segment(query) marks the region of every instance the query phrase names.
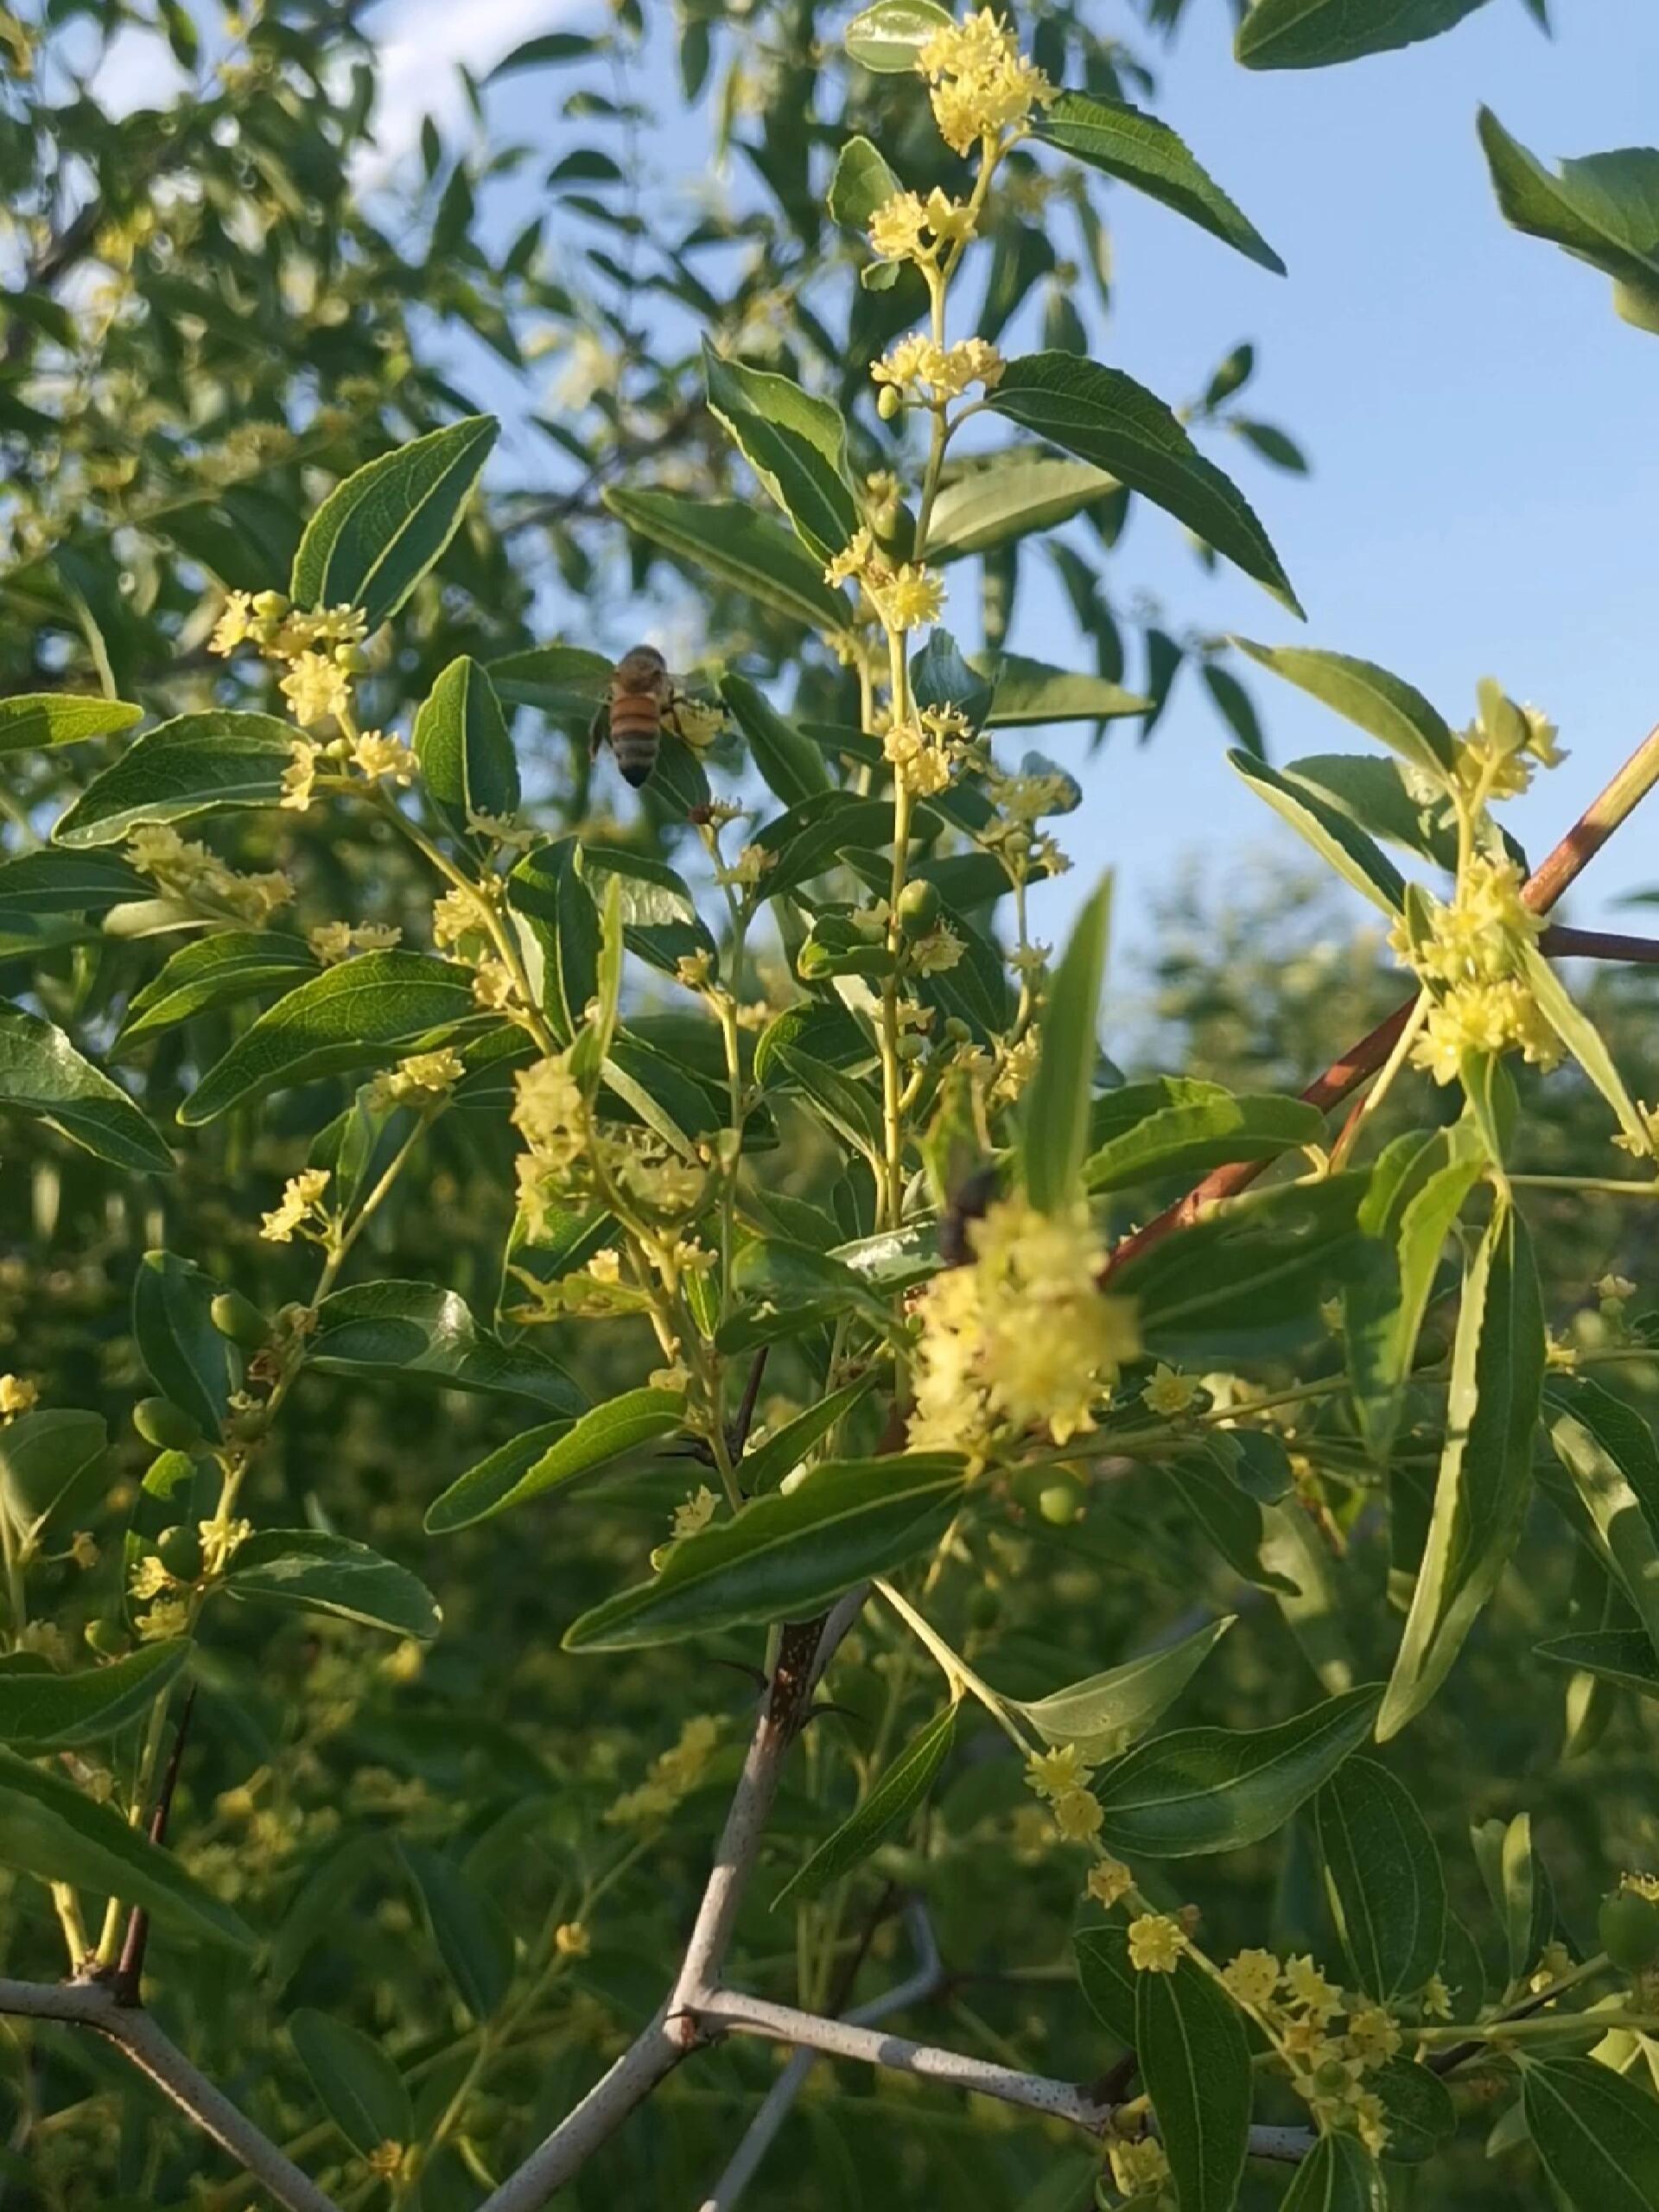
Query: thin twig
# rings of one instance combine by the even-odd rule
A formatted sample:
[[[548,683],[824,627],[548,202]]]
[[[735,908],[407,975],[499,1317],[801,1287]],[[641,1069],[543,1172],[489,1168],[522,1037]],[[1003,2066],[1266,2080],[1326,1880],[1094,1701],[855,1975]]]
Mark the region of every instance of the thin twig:
[[[140,2005],[143,1972],[149,1927],[149,1915],[145,1908],[137,1905],[131,1910],[120,1957],[112,1982],[118,2003],[133,2008]],[[172,1802],[179,1778],[182,1754],[195,1703],[196,1688],[192,1685],[181,1713],[171,1754],[159,1789],[149,1830],[150,1841],[158,1847],[164,1843]]]

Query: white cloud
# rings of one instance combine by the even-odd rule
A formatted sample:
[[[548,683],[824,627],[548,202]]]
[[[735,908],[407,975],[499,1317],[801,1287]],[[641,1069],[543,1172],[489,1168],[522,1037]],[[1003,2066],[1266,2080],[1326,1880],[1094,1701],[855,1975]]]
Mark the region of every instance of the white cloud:
[[[461,61],[480,79],[506,54],[531,37],[572,25],[578,17],[592,13],[585,0],[397,0],[374,26],[382,74],[374,124],[378,152],[376,168],[392,166],[416,144],[423,117],[432,114],[441,129],[457,121],[467,111],[454,68]]]

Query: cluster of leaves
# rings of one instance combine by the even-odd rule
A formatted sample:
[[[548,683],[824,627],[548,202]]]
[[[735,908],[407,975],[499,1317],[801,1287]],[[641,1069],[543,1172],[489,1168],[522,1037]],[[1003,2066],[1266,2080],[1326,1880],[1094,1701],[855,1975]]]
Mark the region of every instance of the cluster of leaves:
[[[1040,755],[1003,768],[1002,732],[1145,715],[1118,669],[1088,676],[974,651],[937,625],[937,572],[977,555],[988,580],[1085,517],[1104,543],[1130,496],[1171,516],[1294,609],[1271,542],[1175,412],[1053,327],[1041,351],[995,361],[981,400],[876,403],[871,359],[921,314],[941,346],[960,251],[858,259],[849,327],[813,334],[829,225],[861,234],[912,192],[969,210],[957,244],[982,243],[992,346],[1057,264],[1049,213],[1020,219],[1035,151],[1103,169],[1270,266],[1271,250],[1066,11],[1042,16],[1035,51],[1085,80],[947,161],[917,76],[952,19],[928,0],[880,0],[850,30],[827,214],[808,188],[810,10],[732,61],[725,111],[750,112],[755,70],[793,66],[746,149],[791,213],[791,350],[651,365],[616,263],[610,308],[569,303],[658,378],[570,457],[655,561],[700,580],[726,734],[674,702],[638,837],[598,834],[514,740],[531,710],[580,741],[612,683],[607,657],[534,640],[503,544],[474,499],[494,424],[467,411],[356,468],[338,425],[259,498],[283,518],[262,541],[218,493],[194,551],[143,512],[86,525],[90,576],[130,533],[156,555],[142,636],[102,614],[63,549],[83,527],[87,485],[53,452],[23,519],[51,541],[10,607],[34,672],[0,718],[20,829],[50,811],[50,836],[0,862],[12,998],[0,1014],[0,1095],[29,1166],[1,1277],[16,1376],[0,1384],[0,1859],[16,1875],[8,1970],[115,1962],[124,1907],[153,1916],[154,1987],[276,2136],[365,2200],[448,2212],[497,2181],[660,2000],[750,1704],[760,1633],[873,1583],[807,1732],[741,1936],[747,1976],[841,2010],[868,1961],[897,1974],[895,1905],[925,1898],[949,1967],[952,2036],[1034,2071],[1096,2075],[1116,2052],[1105,2144],[845,2084],[806,2107],[791,2202],[842,2202],[860,2183],[1037,2206],[1172,2199],[1185,2212],[1283,2194],[1251,2128],[1283,2125],[1303,2155],[1283,2201],[1376,2207],[1429,2158],[1475,2204],[1553,2185],[1574,2208],[1653,2202],[1659,2141],[1655,1808],[1647,1774],[1659,1689],[1659,1455],[1645,1414],[1659,1343],[1611,1207],[1652,1200],[1655,1122],[1549,966],[1490,804],[1548,760],[1550,739],[1493,685],[1460,734],[1410,686],[1366,663],[1305,648],[1248,647],[1393,756],[1322,756],[1271,770],[1247,744],[1233,766],[1387,919],[1416,1005],[1361,1119],[1330,1132],[1259,1045],[1285,995],[1279,978],[1237,1015],[1255,1064],[1128,1081],[1101,1061],[1108,901],[1098,893],[1052,964],[1030,937],[1027,894],[1063,863],[1050,830],[1076,785]],[[35,2036],[16,2074],[6,2179],[56,2212],[97,2168],[111,2206],[184,2202],[210,2169],[184,2136],[127,2107],[117,2059],[62,2034]],[[576,2202],[703,2184],[769,2077],[740,2047],[664,2093],[576,2189]],[[1639,298],[1610,180],[1569,170],[1548,218],[1527,156],[1489,136],[1505,212],[1597,261]],[[173,427],[293,396],[270,361],[175,302],[202,339],[157,404]],[[687,423],[684,381],[780,518],[680,480],[638,480],[638,450]],[[1370,49],[1350,10],[1260,0],[1242,58],[1306,67]],[[470,234],[467,172],[439,190],[442,244],[474,299],[533,283],[531,247],[493,270],[456,251]],[[1287,1163],[1262,1189],[1134,1236],[1130,1226],[1197,1176]],[[188,1679],[196,1693],[166,1847],[144,1833]],[[221,654],[178,700],[160,663],[240,596],[216,634]],[[378,239],[335,201],[325,264],[377,268]],[[687,12],[688,90],[715,66],[724,11]],[[597,588],[574,505],[554,522],[568,589]],[[445,386],[378,387],[364,447]],[[259,80],[279,104],[309,71],[293,22]],[[143,315],[165,305],[170,252],[134,253]],[[995,417],[1022,435],[962,461],[958,422]],[[512,72],[591,58],[563,33],[509,57]],[[181,709],[137,734],[126,671]],[[1429,35],[1467,7],[1394,11],[1400,37]],[[1520,1094],[1505,1055],[1576,1066]],[[125,435],[112,381],[86,437]],[[340,478],[306,521],[302,464]],[[1611,1127],[1628,1178],[1586,1172]],[[1247,982],[1208,977],[1203,1020]]]

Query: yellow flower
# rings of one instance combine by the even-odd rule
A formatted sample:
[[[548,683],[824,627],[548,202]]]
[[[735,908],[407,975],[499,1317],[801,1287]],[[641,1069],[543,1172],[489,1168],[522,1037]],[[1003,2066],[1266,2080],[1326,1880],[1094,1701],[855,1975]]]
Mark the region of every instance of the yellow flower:
[[[1422,1996],[1422,2008],[1426,2018],[1449,2021],[1452,2016],[1451,1993],[1442,1977],[1437,1974],[1432,1977],[1425,1986]]]
[[[1045,1752],[1033,1754],[1027,1761],[1027,1785],[1039,1797],[1054,1800],[1085,1784],[1090,1770],[1077,1745],[1070,1743]]]
[[[716,1493],[705,1484],[676,1509],[673,1515],[671,1535],[671,1541],[677,1542],[698,1533],[712,1521],[717,1510],[719,1501]]]
[[[229,657],[251,633],[255,623],[251,595],[245,591],[231,591],[208,642],[208,651],[218,656]]]
[[[1090,1868],[1085,1881],[1086,1892],[1090,1898],[1109,1910],[1118,1904],[1134,1886],[1134,1878],[1130,1869],[1115,1858],[1103,1857]]]
[[[312,801],[318,763],[322,756],[321,748],[306,739],[296,739],[291,745],[289,764],[282,775],[280,805],[285,809],[303,812],[308,810]]]
[[[469,936],[486,934],[489,917],[482,903],[473,891],[458,886],[447,891],[435,901],[432,912],[432,932],[434,944],[442,949],[455,946]]]
[[[375,924],[350,925],[337,921],[315,926],[308,934],[311,949],[321,964],[331,965],[351,957],[353,953],[389,950],[398,944],[403,935],[400,927]]]
[[[135,1618],[135,1626],[141,1642],[158,1642],[185,1634],[189,1627],[190,1610],[188,1602],[181,1599],[157,1599],[146,1614]]]
[[[1160,2142],[1153,2136],[1128,2139],[1114,2137],[1109,2144],[1107,2154],[1116,2189],[1124,2197],[1149,2197],[1155,2192],[1162,2192],[1170,2177],[1169,2162]]]
[[[1603,1303],[1620,1305],[1637,1294],[1638,1287],[1633,1281],[1610,1271],[1603,1275],[1595,1285],[1596,1294]]]
[[[280,689],[296,721],[306,728],[350,715],[353,691],[348,676],[332,657],[313,650],[300,652],[280,681]]]
[[[251,1523],[244,1517],[222,1523],[215,1519],[200,1522],[198,1532],[201,1541],[204,1575],[212,1578],[222,1575],[233,1554],[252,1533]]]
[[[386,2139],[365,2156],[365,2163],[368,2171],[379,2179],[396,2180],[402,2171],[404,2161],[404,2146],[395,2139]]]
[[[949,971],[957,966],[964,955],[965,944],[949,926],[942,924],[926,936],[916,941],[908,949],[908,964],[916,975],[925,976]]]
[[[29,1412],[37,1404],[39,1395],[38,1386],[30,1379],[7,1373],[0,1376],[0,1416],[10,1418]]]
[[[1637,1116],[1645,1133],[1645,1143],[1638,1140],[1634,1133],[1622,1131],[1611,1140],[1616,1147],[1638,1157],[1652,1155],[1659,1151],[1659,1106],[1651,1107],[1637,1103]]]
[[[379,731],[368,731],[359,736],[353,744],[351,758],[353,764],[371,783],[386,779],[400,785],[409,785],[414,779],[417,766],[414,754],[402,739],[386,736]]]
[[[1199,1387],[1196,1382],[1160,1362],[1141,1391],[1142,1401],[1151,1411],[1163,1416],[1173,1418],[1189,1411],[1198,1395]]]
[[[79,1530],[73,1533],[70,1548],[70,1555],[74,1566],[83,1570],[90,1570],[98,1565],[100,1555],[99,1544],[91,1531]]]
[[[922,259],[925,256],[922,236],[926,226],[925,211],[919,197],[913,192],[899,191],[875,210],[868,222],[868,234],[873,250],[882,260]]]
[[[1353,2098],[1351,2107],[1361,2140],[1372,2157],[1379,2157],[1386,2150],[1391,2133],[1382,2100],[1375,2093],[1364,2092]]]
[[[512,973],[504,962],[491,957],[479,960],[473,978],[473,996],[480,1007],[493,1013],[512,1010],[518,995],[517,985]]]
[[[917,67],[929,83],[935,119],[943,137],[954,151],[965,156],[982,138],[1000,139],[1021,133],[1033,106],[1049,104],[1058,94],[1042,72],[1020,54],[1014,36],[988,8],[937,32],[918,48]]]
[[[873,536],[868,527],[860,527],[844,548],[830,561],[823,569],[824,581],[832,587],[851,581],[861,581],[872,569],[886,569],[875,548]]]
[[[751,889],[757,887],[766,874],[777,864],[778,855],[776,851],[753,843],[744,846],[731,866],[715,870],[716,881],[723,885]]]
[[[1184,1949],[1184,1934],[1178,1922],[1163,1914],[1147,1913],[1132,1921],[1128,1930],[1130,1962],[1136,1972],[1174,1973]]]
[[[1369,2071],[1385,2064],[1400,2050],[1402,2039],[1398,2028],[1386,2008],[1372,2005],[1349,2015],[1345,2041],[1347,2050]]]
[[[279,1206],[264,1215],[260,1235],[264,1241],[289,1243],[297,1232],[313,1241],[327,1217],[321,1202],[330,1181],[329,1170],[308,1168],[287,1180]]]
[[[1465,1052],[1497,1055],[1519,1048],[1527,1062],[1547,1071],[1558,1065],[1563,1052],[1560,1041],[1541,1014],[1529,990],[1516,978],[1460,987],[1430,1007],[1422,1033],[1413,1047],[1412,1061],[1429,1071],[1437,1084],[1445,1084],[1458,1077]]]
[[[898,772],[898,779],[914,796],[931,798],[948,788],[952,766],[946,753],[930,742],[925,732],[917,723],[898,722],[889,728],[883,738],[884,756]]]
[[[1007,366],[995,345],[978,336],[961,340],[947,346],[923,333],[912,333],[898,340],[871,369],[872,380],[879,386],[911,395],[930,407],[964,395],[976,384],[988,391],[998,385]]]
[[[1304,1955],[1290,1959],[1285,1969],[1286,1986],[1290,2001],[1305,2008],[1318,2019],[1326,2020],[1342,2010],[1341,1993],[1329,1983],[1310,1956]]]
[[[620,1255],[614,1249],[607,1248],[594,1254],[587,1263],[587,1273],[597,1282],[615,1283],[620,1281]]]
[[[511,1116],[533,1155],[545,1164],[557,1168],[569,1166],[578,1155],[584,1141],[585,1110],[581,1087],[571,1075],[563,1056],[542,1059],[515,1075],[516,1098]]]
[[[1068,1789],[1053,1799],[1052,1812],[1056,1827],[1062,1837],[1071,1841],[1092,1841],[1103,1823],[1103,1811],[1098,1801],[1090,1790],[1080,1787]]]
[[[140,1602],[158,1596],[173,1586],[174,1579],[156,1555],[150,1554],[143,1558],[135,1565],[129,1580],[130,1594],[133,1599]]]
[[[700,949],[693,954],[681,957],[676,965],[676,979],[683,987],[694,990],[706,989],[712,979],[712,966],[710,956],[706,950]]]
[[[1222,1971],[1222,1979],[1230,1993],[1243,2006],[1260,2011],[1268,2005],[1275,1996],[1281,1974],[1281,1963],[1275,1955],[1263,1949],[1248,1949],[1238,1954]]]
[[[584,1957],[591,1951],[591,1940],[588,1929],[580,1923],[563,1923],[556,1929],[554,1940],[556,1951],[563,1957]]]
[[[458,1051],[448,1046],[405,1058],[395,1069],[377,1077],[369,1088],[371,1105],[380,1110],[403,1103],[426,1109],[442,1100],[466,1073],[465,1065]]]

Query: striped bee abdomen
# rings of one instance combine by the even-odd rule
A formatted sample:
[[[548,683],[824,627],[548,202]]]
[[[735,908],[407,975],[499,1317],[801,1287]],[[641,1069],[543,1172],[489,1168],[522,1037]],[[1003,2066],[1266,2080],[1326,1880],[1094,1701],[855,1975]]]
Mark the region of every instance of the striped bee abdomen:
[[[610,709],[610,741],[621,775],[635,789],[645,785],[656,766],[660,743],[662,709],[657,698],[642,693],[624,693],[613,698]]]

